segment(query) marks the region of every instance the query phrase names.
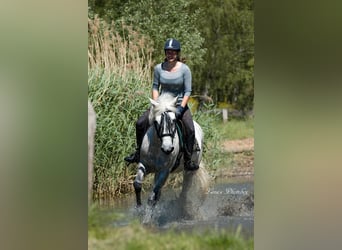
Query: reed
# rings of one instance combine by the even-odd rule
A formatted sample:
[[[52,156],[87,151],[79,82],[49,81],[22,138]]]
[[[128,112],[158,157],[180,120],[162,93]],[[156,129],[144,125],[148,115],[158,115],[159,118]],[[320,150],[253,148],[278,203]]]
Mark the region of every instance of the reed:
[[[88,20],[88,96],[94,107],[97,117],[97,126],[95,140],[94,175],[94,199],[110,197],[131,191],[131,185],[135,169],[128,168],[124,162],[123,157],[131,152],[135,146],[135,122],[141,113],[149,107],[148,99],[150,95],[152,60],[152,46],[147,38],[122,23],[119,29],[113,24],[109,24],[96,17]]]
[[[152,60],[153,44],[147,36],[141,34],[123,22],[119,25],[114,23],[108,24],[97,16],[92,19],[88,19],[88,70],[99,68],[103,69],[107,72],[111,72],[125,79],[127,77],[129,78],[132,72],[140,79],[151,80],[151,68],[153,64]]]

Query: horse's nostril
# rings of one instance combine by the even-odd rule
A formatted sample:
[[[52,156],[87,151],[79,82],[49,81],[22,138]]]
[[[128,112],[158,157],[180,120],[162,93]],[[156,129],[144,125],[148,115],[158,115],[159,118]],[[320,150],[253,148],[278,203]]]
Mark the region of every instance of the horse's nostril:
[[[166,150],[163,148],[160,149],[166,154],[170,154],[172,151],[173,153],[174,147],[171,148]]]

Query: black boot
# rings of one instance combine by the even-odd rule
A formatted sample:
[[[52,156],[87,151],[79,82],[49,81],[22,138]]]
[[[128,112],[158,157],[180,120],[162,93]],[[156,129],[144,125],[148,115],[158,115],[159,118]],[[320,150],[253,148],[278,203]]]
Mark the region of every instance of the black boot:
[[[140,149],[137,149],[135,152],[128,156],[124,158],[124,160],[130,163],[139,163],[140,159]]]
[[[197,170],[199,167],[199,165],[195,164],[193,161],[189,160],[187,161],[185,161],[185,169],[191,171]]]
[[[199,167],[199,165],[198,165],[191,160],[191,153],[186,150],[185,151],[187,152],[184,152],[184,166],[185,170],[193,171],[198,169]]]

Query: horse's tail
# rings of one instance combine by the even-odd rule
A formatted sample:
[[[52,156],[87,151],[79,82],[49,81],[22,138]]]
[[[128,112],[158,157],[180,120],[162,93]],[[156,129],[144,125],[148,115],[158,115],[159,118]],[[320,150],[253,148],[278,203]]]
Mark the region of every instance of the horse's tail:
[[[202,161],[198,170],[194,171],[184,171],[183,181],[183,185],[181,195],[180,193],[181,204],[183,204],[183,210],[185,217],[192,218],[203,218],[198,208],[202,205],[207,196],[210,182],[210,177],[208,173],[204,167],[204,163]]]

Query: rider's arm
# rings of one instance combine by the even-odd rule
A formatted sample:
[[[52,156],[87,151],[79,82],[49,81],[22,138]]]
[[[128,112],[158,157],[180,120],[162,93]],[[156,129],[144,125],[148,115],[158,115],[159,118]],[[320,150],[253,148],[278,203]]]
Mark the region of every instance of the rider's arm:
[[[152,87],[152,99],[156,101],[159,96],[160,77],[160,71],[159,71],[161,66],[159,65],[161,64],[154,66],[154,71]]]
[[[181,105],[183,108],[187,105],[188,101],[190,98],[190,96],[184,96],[182,101]]]
[[[188,66],[186,65],[184,72],[184,94],[183,99],[181,105],[183,107],[185,107],[187,104],[190,98],[191,93],[192,89],[192,77],[191,72]]]
[[[154,89],[152,91],[152,98],[153,100],[157,100],[157,99],[159,96],[159,91]]]

